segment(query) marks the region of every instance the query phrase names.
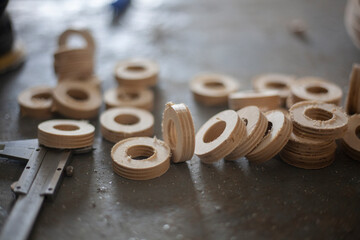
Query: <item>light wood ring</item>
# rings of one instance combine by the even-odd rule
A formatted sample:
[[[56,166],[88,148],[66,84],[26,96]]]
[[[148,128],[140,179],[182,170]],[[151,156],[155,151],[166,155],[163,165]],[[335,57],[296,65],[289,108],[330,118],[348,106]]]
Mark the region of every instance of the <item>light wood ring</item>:
[[[356,160],[360,160],[360,137],[359,139],[360,133],[360,114],[355,114],[357,115],[353,115],[349,118],[348,129],[345,134],[342,140],[347,146],[349,148],[355,152],[358,157]],[[352,154],[353,156],[356,154]]]
[[[52,97],[52,88],[45,86],[38,86],[36,87],[29,88],[21,92],[18,96],[18,102],[20,106],[21,114],[24,116],[28,116],[38,118],[49,118],[52,116],[51,107],[53,102]]]
[[[230,109],[237,110],[241,109],[248,106],[255,106],[259,107],[262,111],[267,111],[276,109],[280,107],[281,103],[281,99],[277,92],[275,91],[268,90],[268,91],[259,92],[249,91],[243,91],[230,94],[228,99],[229,107]]]
[[[84,29],[80,30],[81,29],[67,29],[60,35],[58,39],[58,43],[59,47],[63,47],[68,48],[67,43],[68,38],[72,35],[80,35],[85,40],[87,44],[86,49],[87,49],[92,52],[94,51],[95,47],[95,42],[91,34],[88,30]]]

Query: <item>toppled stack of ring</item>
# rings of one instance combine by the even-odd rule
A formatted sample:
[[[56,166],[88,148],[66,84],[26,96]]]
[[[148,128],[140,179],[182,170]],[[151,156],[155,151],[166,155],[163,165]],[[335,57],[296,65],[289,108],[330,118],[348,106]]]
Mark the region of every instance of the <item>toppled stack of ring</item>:
[[[101,114],[100,120],[101,128],[101,132],[104,138],[109,141],[115,143],[126,138],[133,137],[147,136],[149,137],[153,135],[154,122],[154,118],[152,114],[145,110],[136,108],[128,107],[124,107],[122,108],[112,108],[107,110]]]
[[[243,91],[230,94],[228,99],[229,107],[230,109],[237,110],[241,109],[247,106],[256,106],[262,110],[263,111],[275,110],[276,109],[280,107],[281,103],[281,99],[277,92],[275,91],[269,90],[267,91],[260,92],[248,91]]]
[[[270,90],[275,91],[280,96],[281,100],[281,105],[285,107],[286,100],[290,93],[290,86],[294,83],[295,79],[295,77],[290,75],[278,74],[272,73],[270,74],[265,74],[255,77],[252,82],[254,90],[258,92],[262,92]]]
[[[52,115],[51,109],[53,100],[52,99],[52,88],[45,86],[39,86],[35,87],[29,88],[19,94],[18,98],[18,102],[20,106],[21,116],[28,116],[36,118],[50,118]]]
[[[349,115],[355,114],[359,114],[360,112],[360,65],[358,64],[354,64],[352,70],[351,77],[350,75],[349,91],[347,96],[346,105],[346,110]]]
[[[342,91],[340,87],[333,83],[327,81],[323,79],[314,77],[307,77],[296,80],[291,86],[290,89],[290,94],[287,100],[286,104],[289,109],[293,104],[302,101],[316,101],[335,104],[339,106],[341,101],[342,95]]]
[[[345,14],[345,24],[347,31],[353,42],[360,50],[360,4],[358,0],[348,0],[346,7]]]
[[[113,169],[115,173],[123,177],[134,180],[146,180],[158,177],[162,175],[169,169],[170,163],[170,155],[171,155],[169,146],[164,142],[155,138],[143,137],[131,137],[123,140],[115,144],[111,151],[111,156],[113,165]]]
[[[66,117],[77,119],[88,119],[92,118],[96,116],[101,105],[102,101],[99,89],[93,85],[79,82],[64,81],[59,83],[55,88],[53,92],[53,110],[57,112]]]
[[[345,112],[339,107],[333,104],[311,101],[295,103],[290,109],[290,115],[294,128],[293,132],[288,143],[283,149],[280,154],[280,156],[284,162],[297,167],[307,169],[314,169],[323,168],[330,165],[333,161],[336,148],[335,139],[338,139],[342,137],[346,131],[348,126],[348,118]]]
[[[239,87],[238,81],[231,77],[226,75],[211,73],[206,74],[202,74],[195,77],[190,83],[190,88],[193,94],[195,100],[205,105],[209,106],[213,106],[226,105],[229,94],[238,91]]]
[[[342,137],[342,142],[345,153],[352,158],[356,160],[360,160],[360,114],[357,114],[353,115],[349,118],[348,129],[343,138]]]
[[[38,138],[39,144],[48,147],[52,148],[65,149],[70,149],[83,148],[92,146],[94,139],[94,135],[95,129],[92,125],[85,121],[65,120],[49,120],[44,122],[43,122],[38,125]]]
[[[204,163],[212,163],[218,161],[231,153],[238,145],[241,140],[244,136],[246,131],[246,127],[244,123],[240,118],[236,112],[232,110],[226,110],[217,114],[212,117],[204,124],[202,126],[196,134],[195,141],[196,142],[195,149],[195,153],[200,159]]]
[[[163,138],[166,143],[170,146],[172,153],[172,161],[176,163],[186,161],[191,159],[194,153],[195,143],[195,133],[194,126],[191,114],[187,106],[183,103],[179,104],[167,103],[163,114],[162,127]]]
[[[62,33],[59,37],[58,42],[58,48],[54,55],[54,68],[59,80],[66,79],[79,79],[88,78],[93,75],[94,63],[95,42],[88,30],[82,30],[68,29]],[[73,35],[79,35],[85,40],[87,45],[82,48],[72,48],[68,46],[68,38]]]

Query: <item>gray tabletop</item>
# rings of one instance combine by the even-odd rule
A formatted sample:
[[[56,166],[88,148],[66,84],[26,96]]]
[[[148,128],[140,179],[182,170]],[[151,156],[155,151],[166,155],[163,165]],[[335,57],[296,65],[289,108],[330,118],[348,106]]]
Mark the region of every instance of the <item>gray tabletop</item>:
[[[36,138],[36,128],[40,120],[20,117],[16,98],[20,91],[31,86],[45,84],[56,85],[52,55],[56,48],[57,36],[69,26],[90,28],[96,40],[96,73],[103,81],[102,86],[105,90],[116,85],[113,75],[114,66],[118,60],[136,56],[148,57],[157,61],[161,67],[160,81],[155,91],[155,134],[161,139],[161,115],[166,101],[183,102],[190,107],[197,130],[210,116],[226,108],[211,108],[200,105],[194,101],[188,87],[188,81],[198,72],[211,71],[229,74],[240,80],[243,89],[251,89],[250,79],[255,75],[268,72],[277,72],[302,76],[319,76],[330,80],[340,85],[346,94],[352,64],[359,61],[359,51],[354,47],[346,33],[343,21],[345,1],[331,0],[230,0],[156,1],[134,0],[126,12],[115,19],[106,1],[36,1],[14,0],[8,6],[17,34],[17,39],[23,42],[27,50],[27,61],[20,70],[0,77],[0,141]],[[201,164],[196,156],[186,163],[172,164],[168,172],[159,178],[147,181],[131,181],[118,176],[112,172],[110,154],[111,144],[100,137],[98,118],[90,120],[97,128],[95,151],[91,154],[75,156],[72,163],[76,172],[72,178],[65,178],[55,200],[45,203],[32,232],[31,239],[250,239],[360,239],[360,163],[347,158],[338,148],[335,161],[331,166],[321,170],[303,170],[292,167],[284,163],[277,157],[261,165],[250,164],[245,158],[232,162],[221,161],[212,165]],[[0,229],[10,211],[13,198],[9,185],[18,179],[24,167],[23,163],[0,159]],[[307,24],[307,39],[299,39],[289,32],[287,26],[293,18],[303,19]]]

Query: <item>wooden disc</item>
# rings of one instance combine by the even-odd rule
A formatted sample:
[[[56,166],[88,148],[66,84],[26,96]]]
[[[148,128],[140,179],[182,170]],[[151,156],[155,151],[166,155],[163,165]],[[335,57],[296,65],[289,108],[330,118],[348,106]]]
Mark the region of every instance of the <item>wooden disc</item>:
[[[319,138],[325,140],[331,140],[341,138],[345,132],[347,128],[348,122],[348,117],[344,111],[339,107],[333,104],[322,103],[314,101],[305,101],[294,104],[289,110],[291,119],[294,125],[294,131],[297,135],[308,138]]]
[[[201,74],[192,79],[190,83],[190,88],[196,101],[208,106],[214,106],[225,105],[227,102],[228,95],[238,90],[239,86],[238,81],[231,77],[226,75],[211,73],[207,73],[205,74]]]
[[[268,123],[267,131],[265,135],[257,147],[250,152],[250,153],[246,155],[249,161],[258,163],[267,161],[273,158],[277,154],[281,151],[281,149],[285,146],[289,139],[292,131],[292,122],[280,111],[274,110],[265,113]]]
[[[115,68],[115,78],[121,86],[128,87],[143,88],[150,87],[156,85],[158,78],[159,70],[159,66],[154,62],[148,59],[135,58],[133,59],[126,60],[118,63]]]
[[[195,143],[195,133],[193,120],[190,112],[188,108],[185,104],[181,103],[179,104],[167,103],[163,114],[162,127],[163,138],[166,143],[170,146],[172,153],[172,161],[176,163],[186,161],[191,159],[194,153]]]
[[[38,118],[50,118],[52,115],[51,108],[53,100],[52,99],[52,88],[45,86],[38,86],[36,87],[29,88],[25,90],[18,95],[18,102],[20,106],[21,114],[24,116],[28,116]]]
[[[235,160],[248,154],[259,144],[263,137],[266,131],[268,125],[268,121],[264,114],[260,110],[257,106],[248,106],[236,112],[240,118],[244,123],[246,127],[245,138],[244,136],[238,145],[230,154],[225,157],[225,160]]]
[[[112,88],[106,91],[104,95],[104,101],[106,105],[106,108],[121,107],[132,107],[141,108],[150,111],[153,109],[154,96],[153,92],[149,89],[138,89],[118,87],[119,88]]]
[[[308,100],[319,101],[328,103],[332,103],[336,105],[340,105],[341,100],[342,96],[342,92],[341,88],[333,83],[327,81],[323,79],[314,77],[306,77],[295,81],[291,86],[290,91],[291,89],[292,99],[294,104],[301,101],[310,101]]]
[[[117,174],[126,178],[136,180],[146,180],[155,178],[160,176],[166,172],[170,165],[170,147],[164,142],[155,138],[143,137],[133,137],[121,141],[114,145],[111,151],[111,157],[113,161],[114,171]]]
[[[153,135],[154,122],[154,118],[152,114],[145,110],[136,108],[128,107],[124,107],[122,108],[113,108],[109,109],[102,113],[100,117],[101,131],[104,138],[109,141],[115,143],[126,138],[132,137],[149,136]]]
[[[95,42],[91,34],[88,30],[84,29],[67,29],[59,36],[58,41],[58,46],[60,47],[64,47],[68,48],[68,38],[72,35],[78,35],[82,37],[86,42],[87,44],[85,48],[91,51],[94,51],[95,47]]]
[[[63,81],[58,84],[53,93],[54,104],[53,108],[62,115],[70,118],[79,119],[88,119],[96,116],[100,107],[102,102],[100,92],[94,85],[78,82],[67,81]]]
[[[255,77],[252,82],[253,83],[253,87],[256,91],[261,92],[269,90],[277,91],[275,92],[280,96],[283,106],[285,103],[286,99],[288,96],[290,92],[290,86],[294,83],[295,79],[295,77],[291,75],[287,75],[274,73],[269,73],[271,74],[265,74]]]
[[[354,114],[359,114],[360,112],[360,65],[358,64],[354,64],[352,70],[350,78],[349,89],[346,102],[346,112],[351,115]]]
[[[38,125],[38,138],[39,144],[52,148],[67,149],[71,149],[87,147],[92,146],[94,138],[94,134],[95,130],[94,126],[85,121],[67,120],[50,120],[43,122]]]
[[[343,140],[343,144],[346,145],[345,152],[350,156],[356,160],[360,160],[360,114],[355,114],[357,115],[354,115],[349,118],[348,129],[345,134],[342,140]]]
[[[87,84],[91,84],[93,85],[100,90],[101,89],[101,85],[102,81],[97,76],[93,75],[92,76],[81,78],[61,78],[63,79],[58,78],[58,80],[59,82],[64,81],[73,81],[82,83]]]
[[[206,122],[199,130],[196,135],[195,153],[200,159],[204,163],[210,163],[215,162],[221,159],[229,154],[236,148],[243,137],[246,137],[245,133],[246,129],[245,125],[236,112],[232,110],[225,110],[215,115]]]
[[[241,109],[247,106],[256,106],[262,110],[262,111],[266,111],[273,110],[279,108],[281,104],[281,100],[279,95],[278,95],[276,91],[272,91],[268,90],[270,91],[257,92],[251,91],[246,91],[238,92],[230,94],[228,99],[229,107],[230,109],[237,110]]]

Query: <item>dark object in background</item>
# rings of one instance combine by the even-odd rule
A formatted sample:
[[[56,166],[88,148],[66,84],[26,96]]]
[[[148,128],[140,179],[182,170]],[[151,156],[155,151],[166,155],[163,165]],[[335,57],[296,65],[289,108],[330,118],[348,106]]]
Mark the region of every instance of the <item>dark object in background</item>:
[[[7,5],[9,0],[1,0],[0,3],[0,15],[2,15],[3,14],[5,9]]]
[[[1,15],[0,18],[0,56],[5,54],[11,51],[14,41],[14,36],[11,22],[9,14],[6,12]]]

